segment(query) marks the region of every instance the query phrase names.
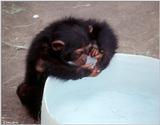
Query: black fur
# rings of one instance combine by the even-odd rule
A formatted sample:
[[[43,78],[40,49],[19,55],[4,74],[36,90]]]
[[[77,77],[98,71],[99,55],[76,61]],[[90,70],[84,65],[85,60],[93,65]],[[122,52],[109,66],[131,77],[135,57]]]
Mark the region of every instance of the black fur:
[[[68,64],[67,61],[70,61],[72,54],[75,50],[79,48],[87,45],[93,41],[96,41],[99,49],[103,51],[103,56],[101,60],[97,65],[101,71],[107,67],[117,48],[117,39],[111,28],[110,28],[106,22],[99,22],[93,19],[86,20],[70,17],[55,22],[51,24],[42,31],[34,38],[30,47],[28,53],[26,60],[26,71],[25,78],[22,84],[20,84],[17,90],[17,93],[21,101],[29,110],[32,116],[36,119],[40,113],[41,103],[45,81],[48,76],[51,75],[60,79],[67,80],[71,79],[76,80],[88,76],[92,72],[88,69],[82,68],[83,67]],[[58,40],[59,39],[65,42],[65,47],[63,51],[53,51],[51,44],[54,40]],[[37,64],[39,59],[45,60],[44,64],[44,72],[38,72],[35,68]],[[88,28],[90,25],[93,27],[93,31],[89,34]]]

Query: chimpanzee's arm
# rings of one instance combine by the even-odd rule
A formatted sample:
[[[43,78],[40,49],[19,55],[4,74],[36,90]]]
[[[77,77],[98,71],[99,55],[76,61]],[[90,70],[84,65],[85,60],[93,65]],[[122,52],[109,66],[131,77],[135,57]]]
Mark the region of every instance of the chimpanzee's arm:
[[[98,61],[96,65],[96,67],[97,67],[101,70],[102,70],[107,67],[111,59],[115,53],[115,51],[117,48],[117,40],[116,35],[115,35],[110,27],[105,22],[99,23],[95,21],[91,20],[89,20],[88,23],[93,26],[93,30],[91,34],[91,38],[97,41],[97,46],[98,44],[99,51],[102,55],[102,56]]]
[[[52,75],[61,79],[66,80],[72,79],[74,80],[82,78],[90,75],[91,72],[92,71],[86,68],[76,66],[67,64],[65,65],[66,64],[61,64],[59,61],[59,64],[55,65],[54,63],[54,65],[50,63],[45,64],[46,69],[45,67],[45,69],[48,75]]]

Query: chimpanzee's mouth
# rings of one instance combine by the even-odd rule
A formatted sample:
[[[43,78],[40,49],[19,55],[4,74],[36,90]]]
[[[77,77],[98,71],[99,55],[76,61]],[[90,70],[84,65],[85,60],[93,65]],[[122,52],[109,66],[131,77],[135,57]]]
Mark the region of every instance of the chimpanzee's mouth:
[[[86,60],[82,60],[78,62],[74,61],[69,61],[66,63],[73,65],[81,66],[87,64],[93,64],[94,67],[97,61],[96,59],[89,56],[88,55]]]

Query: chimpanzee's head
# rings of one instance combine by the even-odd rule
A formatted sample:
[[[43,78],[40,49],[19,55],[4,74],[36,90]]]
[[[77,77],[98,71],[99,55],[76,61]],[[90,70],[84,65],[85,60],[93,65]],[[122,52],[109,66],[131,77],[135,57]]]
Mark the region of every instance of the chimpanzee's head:
[[[92,32],[93,29],[92,26],[87,26],[81,25],[76,23],[76,20],[70,20],[72,21],[63,23],[57,27],[56,26],[56,30],[54,33],[54,38],[55,40],[51,43],[53,51],[59,52],[62,59],[66,61],[72,61],[77,65],[83,65],[86,63],[87,59],[87,55],[91,46],[89,37],[89,33]]]

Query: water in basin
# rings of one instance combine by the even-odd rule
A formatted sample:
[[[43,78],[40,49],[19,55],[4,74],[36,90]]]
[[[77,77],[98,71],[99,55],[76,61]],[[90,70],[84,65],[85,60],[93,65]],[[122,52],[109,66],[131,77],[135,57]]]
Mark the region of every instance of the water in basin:
[[[138,124],[142,123],[143,124],[147,123],[150,124],[160,124],[160,77],[159,79],[160,71],[160,60],[148,57],[124,54],[116,54],[112,60],[108,68],[104,70],[101,74],[96,77],[89,77],[74,81],[72,80],[65,82],[52,77],[49,77],[46,82],[43,99],[42,112],[42,124],[49,125],[53,125],[53,121],[60,124],[81,124],[85,123],[94,124],[106,124],[113,123]]]

